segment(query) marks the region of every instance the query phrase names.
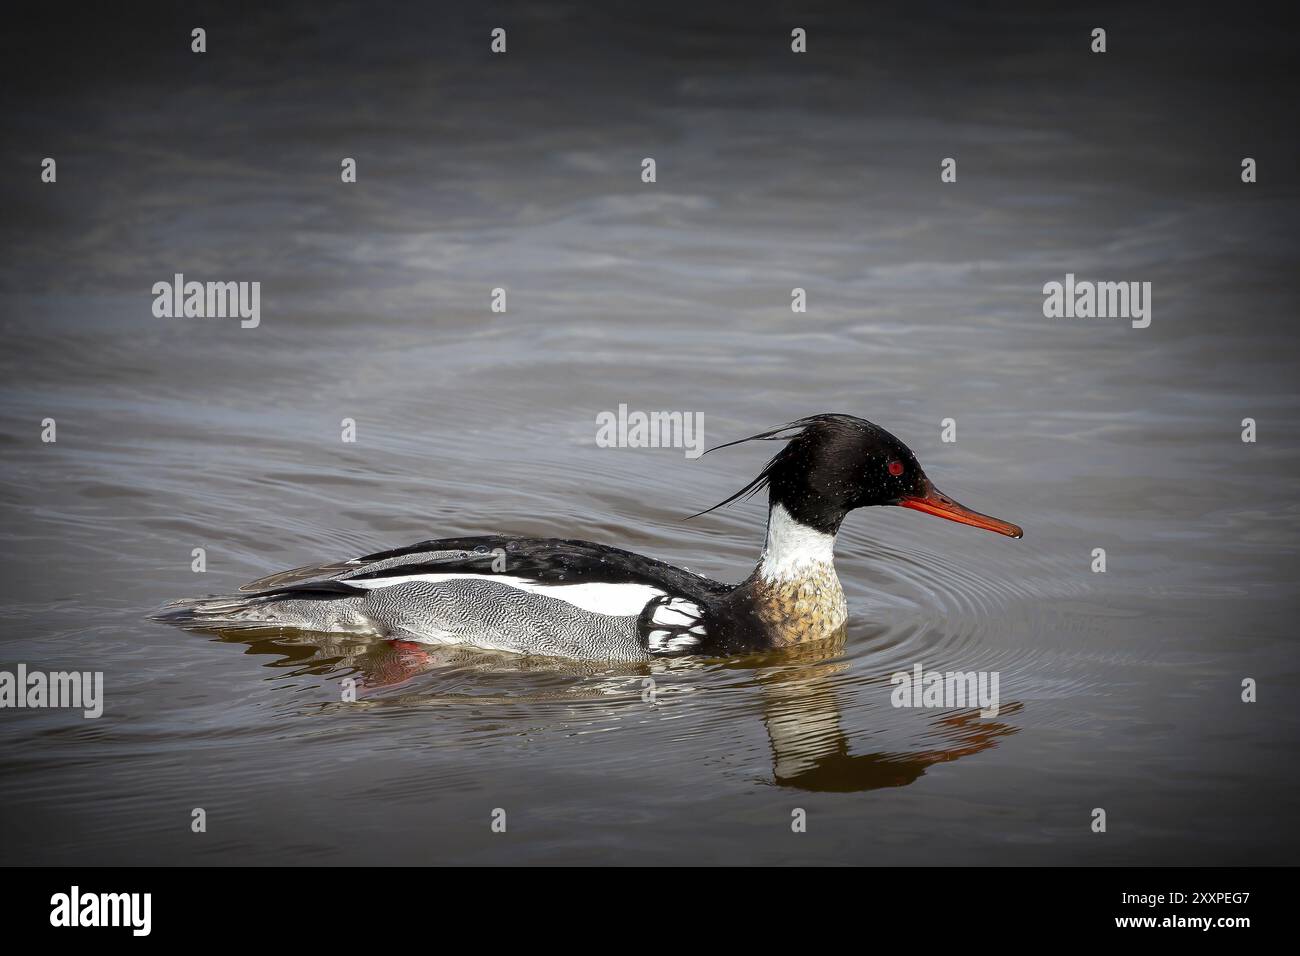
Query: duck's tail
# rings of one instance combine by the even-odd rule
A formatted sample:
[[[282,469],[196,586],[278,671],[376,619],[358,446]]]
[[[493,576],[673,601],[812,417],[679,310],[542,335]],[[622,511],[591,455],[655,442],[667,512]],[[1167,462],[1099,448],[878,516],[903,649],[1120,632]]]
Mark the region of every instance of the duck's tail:
[[[219,595],[173,601],[149,616],[156,620],[183,627],[232,629],[247,628],[291,628],[317,630],[372,630],[373,622],[360,610],[367,591],[339,582],[326,581],[291,586],[255,593]]]

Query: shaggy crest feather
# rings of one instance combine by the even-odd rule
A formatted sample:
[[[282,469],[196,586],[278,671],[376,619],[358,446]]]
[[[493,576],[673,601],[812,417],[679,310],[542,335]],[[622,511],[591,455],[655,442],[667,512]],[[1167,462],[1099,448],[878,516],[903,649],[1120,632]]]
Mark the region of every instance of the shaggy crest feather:
[[[824,413],[806,417],[768,431],[715,446],[706,450],[703,454],[751,441],[793,441],[809,434],[816,429],[836,430],[841,429],[862,430],[864,425],[874,428],[879,427],[856,417],[838,413]],[[768,487],[776,470],[784,463],[793,444],[788,445],[770,459],[755,479],[729,497],[709,508],[688,516],[682,520],[689,520],[709,513],[743,498],[748,499]],[[793,433],[787,434],[792,429],[797,429]]]

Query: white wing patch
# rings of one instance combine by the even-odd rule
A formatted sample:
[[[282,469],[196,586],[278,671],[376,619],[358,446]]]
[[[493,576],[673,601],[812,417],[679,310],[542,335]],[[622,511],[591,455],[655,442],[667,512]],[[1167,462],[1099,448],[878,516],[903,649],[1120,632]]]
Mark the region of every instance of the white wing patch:
[[[702,637],[661,630],[650,632],[648,643],[650,653],[655,654],[684,650],[700,644]]]
[[[612,616],[638,616],[649,601],[664,594],[662,590],[646,585],[631,583],[609,583],[605,582],[573,583],[542,582],[500,574],[431,573],[370,579],[349,578],[346,583],[360,588],[375,589],[411,582],[438,583],[455,580],[477,580],[497,582],[530,593],[543,595],[563,601],[590,612]]]
[[[701,609],[698,604],[685,598],[675,597],[659,605],[653,612],[651,618],[651,623],[672,628],[691,627],[699,622],[701,615]]]
[[[651,614],[650,623],[656,628],[650,631],[647,638],[648,649],[651,654],[682,651],[700,645],[705,635],[705,629],[700,622],[702,610],[698,604],[685,598],[674,597],[658,605]]]

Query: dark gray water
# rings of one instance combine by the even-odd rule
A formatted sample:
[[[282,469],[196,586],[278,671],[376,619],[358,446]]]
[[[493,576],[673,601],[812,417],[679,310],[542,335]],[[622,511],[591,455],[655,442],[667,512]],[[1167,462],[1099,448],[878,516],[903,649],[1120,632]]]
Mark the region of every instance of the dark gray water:
[[[120,24],[126,48],[94,46],[95,24],[74,29],[76,70],[10,87],[4,151],[0,467],[4,596],[0,666],[104,671],[105,713],[0,710],[0,861],[8,863],[706,863],[1285,863],[1298,856],[1295,750],[1300,740],[1294,594],[1299,520],[1294,132],[1274,111],[1286,37],[1215,20],[1170,24],[1111,16],[1113,53],[1087,54],[1088,17],[809,18],[810,54],[791,55],[786,20],[699,14],[652,25],[633,6],[597,17],[567,6],[477,14],[374,7],[366,17],[327,5],[215,27],[203,59],[186,52],[191,18],[178,14]],[[849,411],[895,431],[947,493],[1026,528],[1018,542],[892,508],[853,514],[836,551],[852,619],[844,646],[785,656],[616,669],[317,636],[214,639],[144,620],[163,600],[230,589],[273,570],[437,537],[494,532],[585,538],[629,548],[730,581],[748,574],[761,544],[764,509],[758,501],[682,522],[752,478],[773,448],[751,444],[689,461],[680,449],[598,448],[595,416],[619,406],[701,412],[712,444],[820,411]],[[999,672],[1001,714],[893,708],[889,675],[917,664]],[[262,321],[154,318],[150,286],[175,274],[262,283]],[[1042,286],[1065,277],[1152,282],[1152,322],[1044,318]],[[39,57],[53,26],[6,40],[13,56]],[[512,28],[506,57],[487,53],[487,31],[499,21]],[[1259,158],[1260,183],[1240,183],[1241,157]],[[38,182],[44,155],[58,157],[58,183]],[[341,157],[358,159],[358,183],[339,183]],[[361,679],[360,702],[339,701],[344,677]],[[790,312],[791,288],[807,288],[808,314]],[[958,158],[958,182],[939,183],[944,156]],[[657,158],[658,182],[640,182],[642,157]],[[496,286],[508,289],[508,312],[488,310]],[[1242,679],[1258,681],[1258,703],[1241,702]],[[1258,442],[1240,441],[1244,417],[1258,421]],[[807,810],[807,833],[790,832],[793,809]],[[42,419],[57,420],[57,443],[41,442]],[[357,421],[357,442],[340,441],[341,419]],[[507,833],[490,831],[493,809],[507,810]],[[942,419],[956,419],[957,442],[940,441]],[[207,549],[207,573],[190,570],[195,547]],[[195,807],[207,811],[207,833],[190,832]]]

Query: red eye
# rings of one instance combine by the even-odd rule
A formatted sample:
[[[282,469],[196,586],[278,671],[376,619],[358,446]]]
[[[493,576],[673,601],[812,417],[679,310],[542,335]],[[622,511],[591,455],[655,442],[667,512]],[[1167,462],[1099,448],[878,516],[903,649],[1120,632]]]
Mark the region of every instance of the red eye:
[[[887,466],[889,474],[896,477],[901,475],[904,471],[904,466],[902,462],[897,460],[894,460],[889,462]]]

